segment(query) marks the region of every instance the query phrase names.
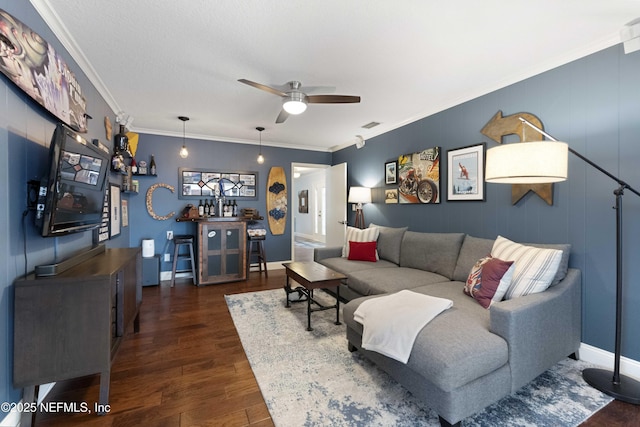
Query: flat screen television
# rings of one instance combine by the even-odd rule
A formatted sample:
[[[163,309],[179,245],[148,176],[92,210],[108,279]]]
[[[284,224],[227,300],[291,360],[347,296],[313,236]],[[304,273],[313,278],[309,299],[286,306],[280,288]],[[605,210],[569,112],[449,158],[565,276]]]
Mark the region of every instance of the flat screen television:
[[[101,222],[110,161],[110,156],[108,151],[89,142],[76,132],[64,124],[59,122],[52,137],[49,153],[49,171],[45,179],[41,182],[36,217],[36,225],[42,227],[42,236],[49,237],[90,230],[99,226]]]

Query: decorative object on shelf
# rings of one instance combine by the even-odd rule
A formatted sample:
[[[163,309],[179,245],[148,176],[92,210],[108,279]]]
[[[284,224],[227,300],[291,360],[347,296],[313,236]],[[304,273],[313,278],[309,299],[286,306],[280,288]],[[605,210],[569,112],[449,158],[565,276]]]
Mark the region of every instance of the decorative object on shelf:
[[[127,167],[122,153],[117,153],[112,156],[111,161],[111,170],[122,174],[127,174]]]
[[[138,162],[138,175],[148,175],[148,169],[147,162],[143,160],[142,160]]]
[[[259,137],[260,143],[259,154],[257,158],[257,163],[259,164],[263,164],[265,160],[265,159],[261,152],[261,135],[263,130],[264,132],[265,128],[263,127],[256,127],[256,131],[257,129],[259,132]]]
[[[279,235],[284,234],[286,224],[287,212],[287,198],[286,175],[283,167],[272,167],[269,173],[267,183],[267,203],[268,221],[270,230],[273,235]]]
[[[415,153],[398,156],[398,163],[399,197],[399,203],[404,204],[422,203],[425,204],[435,204],[440,203],[440,188],[439,184],[440,180],[439,168],[440,156],[440,147],[434,147]]]
[[[114,142],[114,152],[117,154],[122,154],[129,151],[128,142],[128,138],[126,134],[126,130],[124,125],[120,123],[119,128],[119,132],[115,135]]]
[[[298,209],[299,213],[308,213],[308,190],[303,190],[298,193],[299,198],[299,202]]]
[[[348,203],[353,203],[357,204],[356,211],[355,228],[363,229],[365,228],[364,213],[363,215],[362,205],[365,203],[371,203],[371,189],[366,187],[352,186],[349,191],[348,199]]]
[[[205,197],[213,197],[217,198],[228,197],[232,197],[242,199],[254,199],[258,196],[256,192],[258,176],[257,172],[232,172],[214,171],[203,169],[186,168],[179,168],[180,199],[199,199]]]
[[[174,210],[168,214],[164,216],[157,215],[153,209],[152,202],[153,192],[160,187],[169,189],[172,193],[175,192],[175,188],[169,184],[161,183],[158,183],[151,185],[147,191],[146,196],[146,205],[147,211],[152,218],[156,220],[161,220],[159,221],[171,219],[175,214]]]
[[[484,161],[485,143],[480,144],[448,150],[448,159],[447,168],[448,172],[447,193],[447,201],[485,201]]]
[[[487,161],[486,178],[487,182],[506,183],[521,183],[525,182],[542,183],[552,183],[566,180],[568,175],[568,151],[616,182],[619,186],[612,192],[615,196],[616,226],[616,310],[614,367],[613,372],[605,369],[589,368],[583,370],[582,375],[586,382],[595,388],[619,400],[636,405],[640,404],[640,381],[620,374],[623,295],[622,220],[622,197],[626,189],[640,197],[639,192],[628,184],[569,147],[567,143],[561,142],[524,118],[518,117],[522,125],[527,125],[552,141],[539,141],[501,145],[487,150]]]
[[[87,133],[87,125],[86,101],[79,83],[61,55],[51,45],[32,29],[16,18],[0,8],[0,37],[3,46],[2,53],[3,59],[0,63],[0,71],[20,89],[50,113],[78,132]]]
[[[240,79],[237,81],[251,86],[281,97],[283,108],[276,120],[276,123],[281,123],[285,121],[290,114],[295,115],[303,113],[307,107],[307,103],[339,104],[346,103],[360,103],[360,96],[336,95],[307,95],[301,91],[302,84],[298,81],[291,81],[286,84],[289,86],[287,92],[245,79]],[[308,87],[310,91],[317,88]]]
[[[500,109],[482,129],[481,133],[490,138],[499,144],[502,144],[502,137],[508,135],[518,135],[521,139],[521,143],[525,138],[525,128],[519,118],[521,117],[543,130],[542,122],[535,115],[528,113],[518,113],[503,117],[503,113]],[[543,199],[549,205],[553,205],[553,183],[530,183],[517,183],[512,185],[512,205],[514,205],[526,195],[530,190]],[[530,129],[526,136],[527,141],[543,141],[543,135],[534,129]]]
[[[153,176],[156,176],[157,174],[157,168],[155,160],[153,153],[151,156],[151,160],[149,166],[149,174]]]
[[[120,234],[121,220],[121,190],[119,185],[110,184],[110,190],[109,188],[110,198],[110,238],[116,237]]]
[[[397,182],[397,165],[398,165],[397,161],[391,161],[385,163],[385,184],[396,184]]]
[[[181,158],[187,158],[189,153],[187,149],[185,139],[186,141],[186,123],[189,119],[189,117],[183,116],[178,116],[178,119],[182,121],[183,123],[183,142],[182,147],[180,150],[179,154]]]
[[[131,156],[133,157],[136,155],[139,138],[139,134],[130,131],[125,134],[128,138],[128,149]]]
[[[112,135],[112,125],[109,117],[107,116],[104,117],[105,134],[107,141],[111,141]]]

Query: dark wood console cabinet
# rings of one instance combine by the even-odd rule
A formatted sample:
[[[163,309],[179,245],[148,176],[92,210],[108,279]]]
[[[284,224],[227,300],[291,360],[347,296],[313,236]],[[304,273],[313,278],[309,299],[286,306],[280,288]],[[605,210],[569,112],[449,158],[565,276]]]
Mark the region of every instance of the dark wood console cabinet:
[[[37,278],[31,275],[15,282],[14,311],[14,364],[13,383],[16,388],[24,388],[24,402],[33,402],[35,386],[48,383],[93,374],[100,374],[100,391],[99,404],[108,405],[111,362],[125,334],[132,327],[136,333],[139,329],[139,308],[142,302],[141,255],[139,247],[138,248],[109,249],[55,276]]]

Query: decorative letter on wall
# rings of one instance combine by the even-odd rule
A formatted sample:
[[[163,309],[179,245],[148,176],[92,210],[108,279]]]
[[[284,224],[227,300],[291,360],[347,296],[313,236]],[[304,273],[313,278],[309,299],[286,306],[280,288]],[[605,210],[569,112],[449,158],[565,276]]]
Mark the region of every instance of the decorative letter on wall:
[[[502,136],[514,134],[521,138],[521,143],[524,138],[523,133],[523,124],[519,119],[520,116],[544,131],[544,128],[539,118],[532,114],[528,113],[518,113],[503,117],[502,111],[498,111],[482,129],[481,133],[500,144],[502,144]],[[547,183],[543,184],[512,184],[512,205],[514,205],[524,197],[529,191],[533,191],[549,205],[553,205],[553,183]],[[534,129],[527,128],[526,133],[526,137],[527,141],[542,141],[544,136]]]
[[[162,187],[169,189],[172,193],[175,191],[174,187],[164,183],[157,183],[149,187],[146,194],[146,207],[149,214],[153,219],[158,220],[167,220],[172,218],[175,214],[174,210],[168,214],[164,216],[160,216],[155,213],[152,206],[152,201],[153,193],[157,188]]]

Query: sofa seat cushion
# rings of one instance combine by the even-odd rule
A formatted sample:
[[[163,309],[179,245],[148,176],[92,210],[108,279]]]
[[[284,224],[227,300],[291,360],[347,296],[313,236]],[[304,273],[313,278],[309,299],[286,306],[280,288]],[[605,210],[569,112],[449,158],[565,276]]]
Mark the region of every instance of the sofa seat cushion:
[[[362,295],[374,295],[386,293],[391,293],[424,285],[442,282],[448,282],[449,279],[439,274],[411,268],[397,267],[396,268],[372,269],[353,271],[349,272],[348,286],[356,292]]]
[[[383,260],[379,260],[376,262],[349,260],[347,258],[339,257],[332,258],[325,258],[317,262],[331,269],[344,274],[349,275],[353,272],[361,270],[394,268],[398,269],[398,266],[391,262]]]
[[[419,287],[411,290],[429,295],[451,299],[454,306],[440,314],[422,329],[416,338],[407,367],[427,379],[445,392],[449,392],[478,378],[493,372],[508,362],[508,346],[505,340],[499,336],[489,332],[489,312],[463,293],[464,282],[448,282]],[[362,335],[362,326],[353,319],[353,312],[365,298],[371,298],[376,296],[357,298],[344,306],[344,319],[348,327]]]

